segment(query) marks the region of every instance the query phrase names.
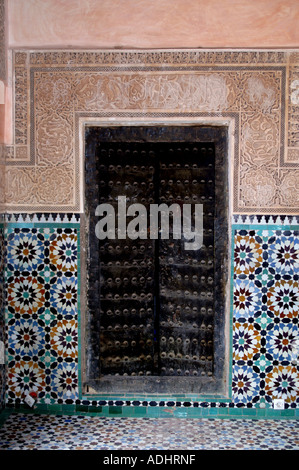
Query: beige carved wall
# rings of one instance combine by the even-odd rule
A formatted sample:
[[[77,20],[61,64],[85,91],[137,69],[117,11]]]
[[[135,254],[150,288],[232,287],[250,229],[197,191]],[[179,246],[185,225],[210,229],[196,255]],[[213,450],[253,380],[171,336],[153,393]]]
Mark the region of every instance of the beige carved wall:
[[[6,209],[11,212],[79,212],[83,211],[82,190],[82,177],[84,153],[83,129],[85,123],[108,123],[177,122],[208,123],[228,126],[231,143],[229,153],[231,171],[232,213],[299,214],[299,52],[294,50],[251,50],[244,51],[212,50],[84,51],[31,51],[21,50],[13,52],[14,92],[14,143],[5,147],[6,171]]]

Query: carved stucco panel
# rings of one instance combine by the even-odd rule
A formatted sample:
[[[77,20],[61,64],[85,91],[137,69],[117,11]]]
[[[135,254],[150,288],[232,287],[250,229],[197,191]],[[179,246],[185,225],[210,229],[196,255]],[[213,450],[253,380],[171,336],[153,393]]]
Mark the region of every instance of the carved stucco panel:
[[[151,109],[195,111],[211,112],[224,111],[228,109],[228,95],[229,91],[224,74],[156,74],[150,73],[140,74],[92,74],[87,76],[83,74],[76,74],[76,81],[74,89],[76,109],[91,111],[95,111],[111,109],[119,110],[130,109],[141,110]]]
[[[299,162],[299,147],[298,149],[294,148],[288,148],[287,150],[286,161],[287,163],[291,163],[298,164]]]
[[[5,183],[6,189],[6,202],[8,205],[21,202],[28,206],[36,204],[36,169],[31,167],[10,167],[6,169]]]
[[[299,207],[299,169],[291,172],[285,169],[282,169],[280,179],[280,204],[283,206],[292,206]]]
[[[288,143],[289,147],[295,147],[299,148],[299,67],[290,67],[289,84],[289,97],[290,95],[289,104],[289,124]]]
[[[266,168],[249,168],[248,166],[240,169],[240,205],[247,208],[251,212],[261,207],[265,207],[269,209],[279,207],[278,196],[279,179],[277,170]]]
[[[51,199],[53,208],[55,208],[55,204],[61,206],[65,205],[66,211],[71,203],[74,204],[73,197],[74,168],[66,166],[62,168],[48,167],[44,168],[40,167],[28,167],[24,168],[16,167],[11,167],[6,169],[5,183],[6,187],[6,203],[11,205],[16,204],[16,194],[18,198],[17,202],[25,204],[28,208],[28,212],[30,212],[29,208],[37,205],[44,204],[47,208]]]
[[[44,205],[48,205],[50,200],[54,201],[55,204],[68,206],[70,203],[74,204],[73,195],[73,189],[75,176],[74,174],[74,166],[66,166],[62,167],[58,167],[38,168],[36,171],[36,196],[38,201]]]
[[[241,123],[240,160],[241,164],[247,163],[248,166],[266,166],[277,167],[279,162],[279,153],[280,147],[279,143],[280,133],[280,121],[278,113],[265,114],[258,112],[242,113]]]
[[[120,122],[123,115],[143,123],[150,115],[166,122],[168,114],[182,122],[189,117],[200,122],[211,119],[234,119],[236,124],[234,161],[230,163],[233,170],[234,212],[278,213],[298,213],[298,207],[296,178],[299,159],[298,111],[299,107],[299,70],[297,58],[298,54],[275,51],[176,51],[134,52],[130,51],[112,52],[65,51],[29,52],[15,52],[15,141],[13,146],[7,147],[7,203],[9,208],[27,211],[58,210],[81,211],[82,189],[78,175],[79,162],[77,116],[109,116]]]
[[[38,165],[48,165],[53,166],[67,164],[72,164],[74,156],[73,151],[73,127],[68,118],[70,116],[64,112],[60,113],[57,111],[38,114],[35,122],[36,126],[36,157]]]
[[[28,127],[23,124],[29,122],[28,107],[28,71],[24,67],[19,67],[15,69],[15,102],[18,104],[15,107],[15,143],[24,145],[28,143]]]
[[[0,163],[0,208],[3,212],[3,208],[5,203],[5,197],[4,199],[5,191],[5,167],[3,163]],[[2,146],[3,145],[0,145],[0,150]]]
[[[281,87],[281,72],[266,71],[260,71],[256,72],[247,72],[243,73],[243,78],[240,86],[243,91],[242,96],[242,111],[256,111],[268,114],[278,111],[280,107]]]
[[[35,72],[34,77],[34,94],[36,102],[35,108],[37,112],[44,110],[54,109],[65,112],[71,109],[73,104],[72,75],[68,72]]]

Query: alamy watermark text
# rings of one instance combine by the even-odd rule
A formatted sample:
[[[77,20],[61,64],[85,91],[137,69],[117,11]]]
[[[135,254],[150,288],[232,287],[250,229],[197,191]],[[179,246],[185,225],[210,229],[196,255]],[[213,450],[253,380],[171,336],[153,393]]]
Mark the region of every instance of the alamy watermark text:
[[[150,204],[149,213],[146,207],[142,204],[138,203],[134,203],[128,206],[126,196],[118,196],[117,201],[117,215],[113,205],[108,203],[104,203],[97,206],[95,215],[102,218],[96,224],[95,231],[97,238],[101,240],[108,239],[123,239],[130,238],[131,240],[142,239],[170,239],[170,217],[172,217],[172,239],[180,239],[183,237],[185,250],[196,250],[200,249],[203,243],[203,208],[202,204],[180,204],[174,203],[169,206],[165,203],[159,204]],[[194,205],[194,212],[192,215],[192,209]]]

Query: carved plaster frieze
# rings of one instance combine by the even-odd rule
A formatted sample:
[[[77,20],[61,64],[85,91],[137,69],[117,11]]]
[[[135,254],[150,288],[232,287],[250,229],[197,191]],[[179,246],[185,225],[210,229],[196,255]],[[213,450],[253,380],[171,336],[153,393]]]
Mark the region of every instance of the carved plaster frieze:
[[[173,119],[182,124],[186,121],[200,124],[208,122],[234,122],[232,137],[234,144],[230,146],[231,190],[234,213],[297,214],[299,209],[298,199],[299,143],[299,54],[295,51],[181,51],[14,51],[14,144],[6,147],[6,202],[8,211],[31,212],[83,212],[82,183],[84,137],[79,122],[112,122],[116,125],[131,121],[138,125],[151,120],[156,123],[171,123]]]

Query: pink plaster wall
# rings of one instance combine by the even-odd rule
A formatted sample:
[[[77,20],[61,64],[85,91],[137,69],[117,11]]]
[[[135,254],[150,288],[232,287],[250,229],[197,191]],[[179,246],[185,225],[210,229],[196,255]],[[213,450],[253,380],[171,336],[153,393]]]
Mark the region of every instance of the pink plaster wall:
[[[12,89],[11,85],[9,85],[4,87],[4,101],[0,105],[0,144],[13,144],[13,139],[12,106]]]
[[[8,12],[8,46],[12,48],[28,47],[33,48],[57,48],[61,47],[94,48],[112,48],[116,47],[133,48],[170,48],[221,47],[239,48],[256,47],[299,47],[299,0],[86,0],[9,0],[7,4]]]

